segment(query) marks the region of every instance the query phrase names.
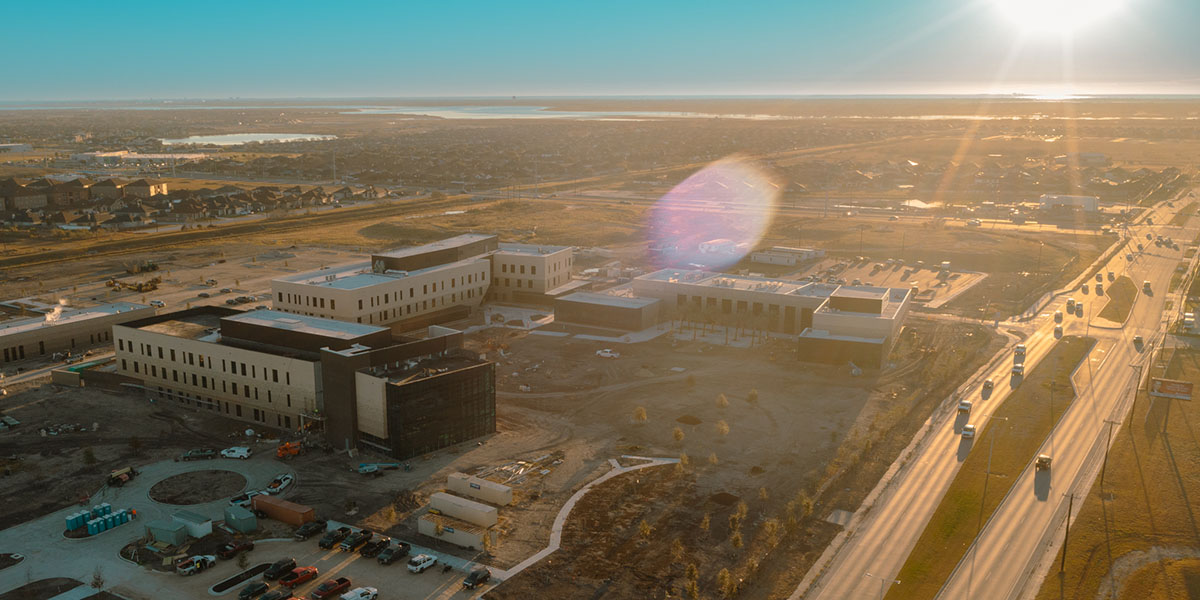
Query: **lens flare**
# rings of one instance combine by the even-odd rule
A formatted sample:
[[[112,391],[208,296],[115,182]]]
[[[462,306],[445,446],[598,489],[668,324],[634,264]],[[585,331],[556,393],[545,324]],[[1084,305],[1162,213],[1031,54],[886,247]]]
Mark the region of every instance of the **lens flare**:
[[[657,252],[659,266],[686,266],[715,270],[725,269],[739,262],[760,242],[774,216],[780,188],[765,172],[746,159],[734,156],[719,160],[694,173],[658,200],[649,212],[650,251]]]

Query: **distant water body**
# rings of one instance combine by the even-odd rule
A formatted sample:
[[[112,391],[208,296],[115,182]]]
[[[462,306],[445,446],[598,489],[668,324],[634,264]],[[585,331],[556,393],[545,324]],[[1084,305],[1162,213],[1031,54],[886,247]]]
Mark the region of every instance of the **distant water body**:
[[[335,135],[293,133],[245,133],[241,134],[201,135],[178,139],[160,139],[164,145],[207,145],[230,146],[251,143],[291,142],[302,141],[315,141],[336,139]]]

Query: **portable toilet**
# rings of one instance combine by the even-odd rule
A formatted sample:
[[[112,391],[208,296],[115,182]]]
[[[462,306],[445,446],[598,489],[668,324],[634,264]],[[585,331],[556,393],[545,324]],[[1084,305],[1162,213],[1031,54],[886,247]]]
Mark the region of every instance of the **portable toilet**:
[[[94,535],[98,533],[98,528],[95,520],[90,520],[86,523],[88,535]]]
[[[106,526],[110,529],[116,526],[116,516],[111,514],[105,515]]]
[[[108,515],[112,513],[112,509],[111,504],[107,503],[103,503],[100,505],[103,515]]]
[[[78,511],[71,516],[70,525],[70,529],[77,529],[86,526],[88,518],[87,512],[82,511]]]
[[[130,513],[128,510],[123,510],[121,514],[122,522],[123,523],[127,523],[129,522],[131,518]]]

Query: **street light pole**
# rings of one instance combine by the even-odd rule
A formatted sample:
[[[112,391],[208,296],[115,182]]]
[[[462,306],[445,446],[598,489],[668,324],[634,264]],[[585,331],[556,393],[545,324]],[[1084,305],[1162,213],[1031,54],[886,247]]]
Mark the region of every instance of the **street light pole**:
[[[876,575],[867,572],[863,576],[871,578],[880,580],[880,588],[879,599],[882,600],[884,596],[885,588],[886,584],[889,582],[896,584],[900,584],[901,580],[894,580],[889,578]]]
[[[1069,533],[1072,510],[1073,510],[1073,502],[1075,494],[1071,493],[1072,494],[1063,494],[1069,496],[1069,504],[1068,513],[1065,525],[1064,541],[1063,546],[1062,556],[1060,564],[1060,574],[1065,572],[1065,561],[1067,553],[1067,549],[1069,540]]]
[[[1100,481],[1101,486],[1103,489],[1105,478],[1106,468],[1111,442],[1113,427],[1113,425],[1119,424],[1118,422],[1107,418],[1104,422],[1109,425],[1109,429],[1107,438],[1108,440],[1105,448],[1105,452],[1102,465],[1102,471]]]
[[[987,488],[991,473],[989,468],[991,467],[995,440],[999,434],[997,430],[994,435],[989,436],[989,450],[987,467],[984,484],[981,496],[981,508],[977,524],[977,536],[981,530],[983,511],[983,504],[985,501]],[[1008,417],[1000,417],[988,414],[982,415],[990,419],[993,418],[1002,420],[1008,422]]]

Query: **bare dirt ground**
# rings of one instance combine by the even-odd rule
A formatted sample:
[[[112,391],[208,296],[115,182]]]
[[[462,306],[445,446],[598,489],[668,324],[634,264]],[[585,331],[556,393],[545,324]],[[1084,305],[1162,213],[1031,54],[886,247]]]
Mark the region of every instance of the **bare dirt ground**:
[[[562,419],[566,462],[577,456],[586,463],[617,454],[688,457],[682,467],[661,467],[609,481],[586,496],[569,518],[562,550],[497,588],[491,595],[500,599],[540,593],[549,585],[555,597],[657,597],[682,595],[691,583],[687,565],[697,566],[696,584],[706,597],[719,595],[718,572],[727,568],[747,597],[776,597],[787,594],[839,528],[822,520],[834,508],[854,510],[933,408],[960,379],[993,353],[1001,342],[984,328],[972,325],[914,319],[897,348],[896,361],[888,369],[853,379],[844,369],[795,363],[789,347],[770,345],[748,350],[713,348],[700,344],[660,341],[621,348],[622,358],[607,362],[591,354],[600,344],[533,336],[507,340],[514,356],[497,369],[511,379],[499,385],[510,416],[515,407],[548,423]],[[513,548],[532,545],[545,534],[529,537],[554,515],[535,506],[501,511],[512,521],[495,554],[506,557]],[[540,496],[564,497],[566,490],[545,485]],[[521,382],[533,382],[533,393],[508,392]],[[645,423],[633,418],[637,407],[647,410]],[[686,368],[681,377],[670,367]],[[676,427],[684,436],[676,442]]]
[[[176,505],[188,505],[205,503],[235,495],[243,489],[246,482],[245,477],[235,472],[223,470],[207,470],[179,474],[165,479],[155,484],[149,491],[151,499],[157,502]]]
[[[4,593],[0,595],[0,600],[46,600],[62,593],[83,585],[81,582],[67,578],[53,578],[34,581]]]

